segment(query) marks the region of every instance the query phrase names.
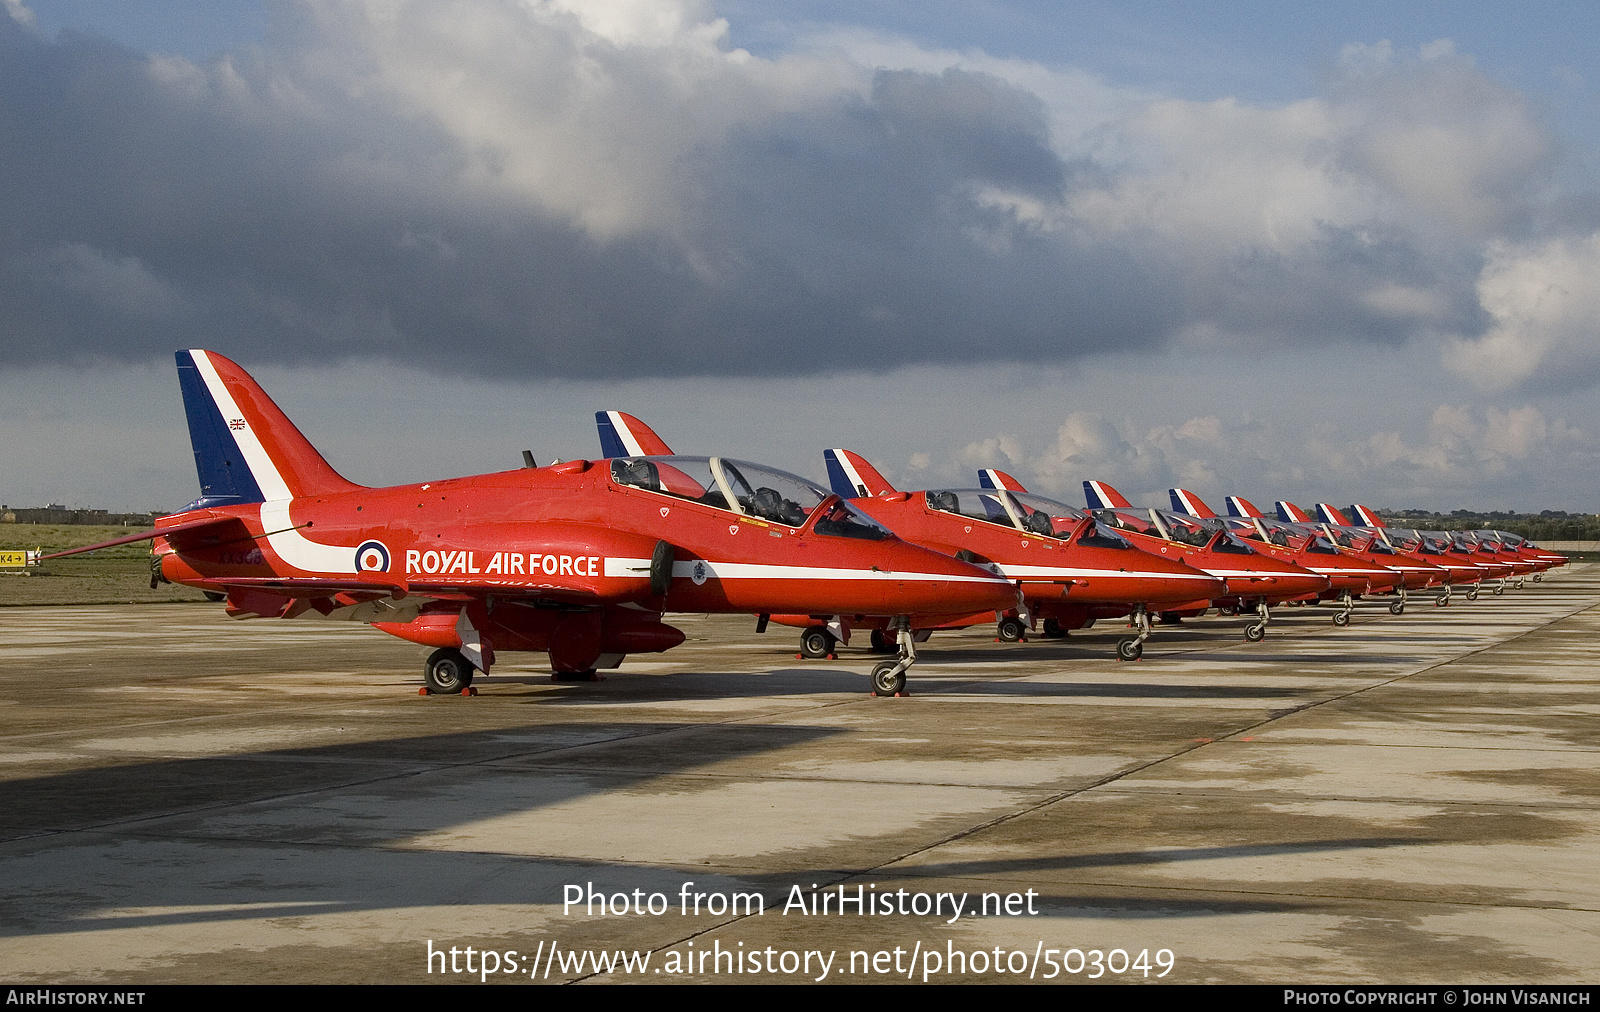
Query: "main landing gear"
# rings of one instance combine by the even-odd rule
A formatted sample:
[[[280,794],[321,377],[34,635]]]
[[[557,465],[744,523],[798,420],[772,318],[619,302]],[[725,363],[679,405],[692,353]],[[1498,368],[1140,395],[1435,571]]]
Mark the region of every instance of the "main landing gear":
[[[880,661],[873,667],[871,676],[874,696],[905,696],[906,673],[916,660],[914,641],[907,616],[899,616],[894,622],[899,654],[897,659]]]
[[[802,633],[800,645],[801,656],[810,659],[827,658],[834,655],[837,647],[837,640],[827,628],[821,625],[809,627]]]
[[[473,680],[475,668],[461,652],[455,648],[445,647],[434,651],[426,660],[424,668],[424,678],[427,694],[456,695],[468,690]]]
[[[1152,627],[1147,608],[1144,604],[1139,604],[1134,607],[1131,617],[1131,623],[1137,630],[1136,635],[1119,641],[1117,645],[1117,656],[1120,661],[1135,661],[1141,659],[1143,643],[1151,635]]]
[[[1246,640],[1250,642],[1260,642],[1265,636],[1270,619],[1270,612],[1266,602],[1264,599],[1257,601],[1256,610],[1259,620],[1246,626],[1244,632]]]

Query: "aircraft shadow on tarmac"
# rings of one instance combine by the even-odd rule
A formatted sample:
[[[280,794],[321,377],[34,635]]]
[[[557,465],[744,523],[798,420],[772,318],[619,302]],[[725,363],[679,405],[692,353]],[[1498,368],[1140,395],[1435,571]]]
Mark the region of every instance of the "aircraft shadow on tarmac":
[[[215,756],[128,762],[0,782],[0,843],[63,832],[114,827],[119,823],[160,818],[204,817],[204,812],[287,796],[351,789],[471,767],[468,781],[491,776],[524,777],[542,786],[534,807],[558,803],[592,793],[629,788],[654,779],[689,772],[718,761],[748,757],[846,733],[838,729],[799,725],[704,725],[664,722],[629,724],[541,724]],[[443,817],[452,812],[477,820],[499,816],[505,811],[459,812],[459,806],[444,804],[422,809],[423,820],[409,822],[399,836],[407,837],[448,827],[457,820]],[[605,762],[627,748],[639,753],[626,763]],[[570,774],[555,776],[544,764],[570,763]]]

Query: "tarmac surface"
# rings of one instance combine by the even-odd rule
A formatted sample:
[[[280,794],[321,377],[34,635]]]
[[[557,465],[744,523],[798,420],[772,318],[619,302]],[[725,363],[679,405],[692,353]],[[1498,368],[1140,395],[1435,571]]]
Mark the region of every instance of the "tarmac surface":
[[[1600,978],[1600,567],[1580,564],[1538,584],[1438,610],[1415,596],[1403,617],[1369,604],[1339,630],[1326,608],[1280,610],[1264,643],[1244,643],[1242,619],[1210,617],[1158,629],[1140,663],[1116,662],[1114,622],[1063,640],[1000,645],[986,628],[934,636],[912,673],[910,698],[869,696],[870,655],[858,645],[831,661],[796,661],[796,629],[755,635],[752,617],[675,616],[690,642],[666,654],[633,657],[601,683],[551,684],[537,655],[507,655],[476,697],[419,697],[422,650],[357,624],[228,620],[215,605],[0,608],[0,980],[49,983],[274,982],[845,981],[1123,981],[1321,983],[1572,983]],[[562,907],[591,883],[610,910]],[[760,894],[764,913],[729,909],[734,894]],[[609,966],[619,949],[650,963]]]

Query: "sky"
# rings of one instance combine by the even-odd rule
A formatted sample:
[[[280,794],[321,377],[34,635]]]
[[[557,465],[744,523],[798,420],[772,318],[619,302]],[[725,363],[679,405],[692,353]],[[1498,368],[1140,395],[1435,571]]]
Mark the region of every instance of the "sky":
[[[1110,481],[1138,504],[1162,505],[1175,484],[1219,505],[1223,496],[1429,509],[1600,510],[1600,54],[1600,8],[1569,4],[969,3],[564,0],[270,3],[0,0],[0,502],[135,510],[176,508],[198,493],[171,352],[209,347],[244,365],[347,478],[374,486],[466,474],[597,453],[594,410],[636,413],[681,452],[725,453],[820,477],[824,447],[856,449],[903,488],[974,484],[977,467],[1000,466],[1033,489],[1078,504],[1083,479]]]

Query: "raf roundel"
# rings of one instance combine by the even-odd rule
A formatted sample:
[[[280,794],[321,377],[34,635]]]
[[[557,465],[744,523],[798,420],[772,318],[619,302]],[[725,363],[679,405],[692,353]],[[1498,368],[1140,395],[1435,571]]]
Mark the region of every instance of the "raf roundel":
[[[355,551],[356,568],[357,572],[388,572],[390,565],[390,553],[388,549],[382,542],[375,540],[369,540],[360,545]]]

